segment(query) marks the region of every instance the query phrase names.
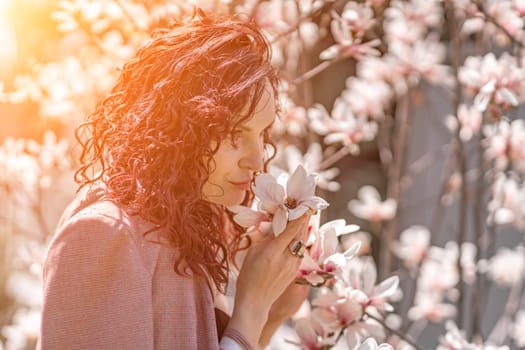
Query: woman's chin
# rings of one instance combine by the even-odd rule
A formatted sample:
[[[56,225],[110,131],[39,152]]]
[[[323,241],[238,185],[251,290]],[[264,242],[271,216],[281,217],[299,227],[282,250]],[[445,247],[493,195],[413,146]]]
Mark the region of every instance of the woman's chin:
[[[220,197],[208,198],[207,199],[209,202],[227,207],[229,207],[242,204],[245,198],[245,195],[236,195],[232,193],[228,195]]]

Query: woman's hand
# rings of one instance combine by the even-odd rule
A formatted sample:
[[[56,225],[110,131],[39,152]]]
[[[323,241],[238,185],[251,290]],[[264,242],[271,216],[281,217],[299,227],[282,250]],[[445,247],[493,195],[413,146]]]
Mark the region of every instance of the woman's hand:
[[[301,263],[301,259],[291,254],[288,245],[295,240],[306,241],[309,215],[305,215],[289,223],[284,232],[277,237],[270,236],[252,245],[246,255],[238,277],[233,314],[228,325],[242,333],[255,348],[261,334],[263,327],[267,321],[269,312],[272,306],[294,280],[298,269]]]
[[[306,299],[311,288],[309,285],[302,285],[292,282],[286,289],[282,295],[274,302],[269,312],[268,319],[264,327],[259,340],[259,346],[264,349],[269,343],[272,336],[280,325],[284,323],[287,319],[298,311],[305,299]]]

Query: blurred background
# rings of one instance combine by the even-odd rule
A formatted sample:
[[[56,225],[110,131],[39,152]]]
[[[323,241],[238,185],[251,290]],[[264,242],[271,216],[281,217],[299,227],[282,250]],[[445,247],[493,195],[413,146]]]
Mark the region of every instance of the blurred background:
[[[323,221],[342,219],[362,227],[360,231],[339,237],[340,251],[361,240],[360,258],[372,260],[379,280],[398,275],[400,289],[389,298],[395,310],[380,313],[382,332],[369,334],[400,349],[416,348],[401,338],[402,334],[424,348],[471,349],[474,343],[480,349],[490,346],[525,347],[525,315],[523,307],[525,188],[525,129],[521,104],[525,99],[525,72],[523,65],[525,0],[382,0],[352,1],[330,0],[61,0],[0,0],[0,349],[33,349],[40,331],[42,264],[47,246],[63,209],[76,193],[73,177],[79,150],[72,132],[111,87],[121,66],[156,28],[165,27],[193,13],[195,5],[210,13],[239,14],[258,23],[272,44],[274,63],[283,78],[281,96],[283,112],[272,133],[279,150],[273,167],[290,173],[298,163],[319,174],[319,194],[331,204],[323,213]],[[294,331],[294,318],[276,336],[271,348],[277,349],[306,347]],[[446,321],[451,320],[462,332],[454,346],[445,340],[457,336]],[[347,342],[316,347],[350,348]],[[283,341],[292,338],[298,346]]]

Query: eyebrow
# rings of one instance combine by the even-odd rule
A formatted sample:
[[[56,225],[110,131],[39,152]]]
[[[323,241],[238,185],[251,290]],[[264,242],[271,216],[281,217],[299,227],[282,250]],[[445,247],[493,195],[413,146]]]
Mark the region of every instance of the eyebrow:
[[[239,128],[244,131],[249,132],[253,131],[253,129],[247,126],[243,125],[239,125]],[[263,130],[266,130],[272,127],[275,121],[274,119],[274,121],[264,128]]]

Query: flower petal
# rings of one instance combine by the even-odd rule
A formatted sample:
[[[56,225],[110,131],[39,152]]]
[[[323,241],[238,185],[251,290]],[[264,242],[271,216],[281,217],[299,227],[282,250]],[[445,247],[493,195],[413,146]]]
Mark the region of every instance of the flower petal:
[[[320,237],[322,246],[322,253],[319,260],[323,260],[327,257],[332,255],[336,253],[338,244],[339,243],[337,237],[334,227],[332,229],[325,232],[321,233]]]
[[[286,194],[289,198],[293,198],[297,200],[310,197],[310,196],[314,195],[316,183],[315,176],[311,175],[307,175],[306,171],[302,165],[299,165],[291,176],[288,180],[286,188]]]
[[[274,234],[276,237],[282,233],[286,227],[288,214],[286,210],[281,207],[274,213],[274,214],[272,226],[273,228]]]
[[[361,305],[356,301],[351,299],[347,299],[343,304],[338,305],[338,311],[340,319],[346,324],[350,324],[351,322],[359,320],[363,314],[363,309]]]
[[[303,205],[313,209],[317,209],[322,210],[328,207],[330,205],[323,198],[315,196],[311,196],[311,197],[301,200],[300,201],[300,205]]]
[[[309,348],[316,345],[316,340],[317,336],[314,328],[312,324],[308,319],[304,318],[305,319],[298,319],[295,323],[295,330],[297,334],[301,340],[301,342]]]
[[[290,221],[294,220],[300,217],[305,213],[307,212],[309,208],[306,206],[300,205],[295,208],[290,210],[289,211],[288,217]]]
[[[269,220],[269,216],[265,213],[253,210],[247,207],[246,207],[238,212],[233,216],[233,220],[238,224],[243,227],[247,228],[248,227],[257,226],[260,222]]]
[[[301,262],[301,264],[299,270],[302,273],[306,274],[310,272],[311,271],[321,271],[321,269],[318,263],[312,258],[308,252],[305,252],[304,256]]]
[[[358,253],[362,243],[361,241],[357,241],[357,242],[353,244],[350,248],[346,250],[343,254],[345,256],[346,260],[350,260],[352,258]]]
[[[372,293],[377,279],[377,270],[375,265],[372,259],[365,259],[362,272],[363,284],[361,289],[370,297]]]
[[[323,283],[324,282],[324,278],[317,274],[316,272],[312,271],[312,272],[305,276],[303,278],[308,281],[311,285],[315,286]]]
[[[398,287],[399,283],[399,277],[397,276],[392,276],[382,282],[374,288],[373,296],[372,296],[374,299],[379,298],[386,298],[394,294]]]
[[[332,271],[345,266],[347,261],[344,256],[345,255],[338,253],[334,253],[336,254],[331,255],[324,260],[324,267],[326,272],[332,272]]]
[[[269,174],[261,174],[255,178],[255,183],[252,187],[254,194],[260,199],[263,204],[269,205],[273,205],[276,203],[283,203],[285,195],[284,188],[276,182],[275,178]]]

